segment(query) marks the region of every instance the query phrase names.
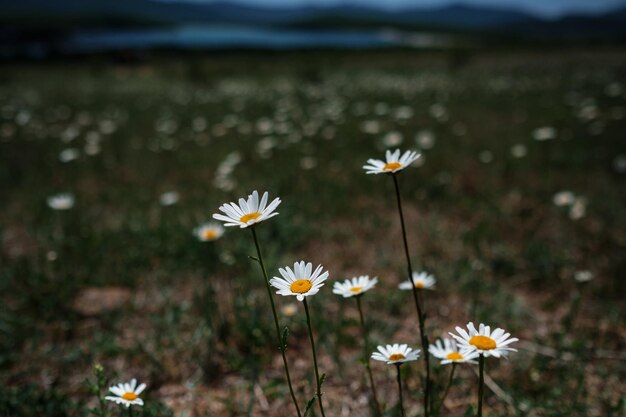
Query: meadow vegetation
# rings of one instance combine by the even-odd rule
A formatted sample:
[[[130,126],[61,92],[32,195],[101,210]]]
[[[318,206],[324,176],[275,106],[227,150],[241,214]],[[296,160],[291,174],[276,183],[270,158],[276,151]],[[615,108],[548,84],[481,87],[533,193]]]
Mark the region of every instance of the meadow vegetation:
[[[8,63],[0,68],[0,416],[85,416],[99,404],[93,389],[95,362],[102,366],[106,386],[136,378],[147,385],[139,412],[146,416],[294,416],[284,377],[273,321],[250,233],[229,228],[218,239],[202,242],[193,232],[223,204],[259,190],[281,198],[278,216],[257,229],[269,277],[300,259],[324,266],[330,277],[317,295],[308,299],[320,368],[326,375],[323,395],[327,416],[374,416],[368,376],[361,362],[363,355],[359,311],[356,304],[332,293],[332,283],[363,274],[378,278],[378,285],[362,298],[371,345],[398,342],[421,348],[411,292],[397,289],[407,279],[401,228],[397,217],[394,184],[385,176],[367,176],[361,168],[368,158],[380,158],[386,149],[417,150],[422,156],[402,173],[400,185],[413,268],[436,276],[437,288],[424,294],[430,343],[472,320],[504,328],[518,338],[516,355],[487,364],[485,416],[622,416],[626,411],[626,340],[625,311],[626,187],[626,54],[622,49],[583,49],[490,51],[458,54],[400,51],[157,55],[142,63],[116,63],[104,58],[36,63]],[[274,295],[279,318],[289,329],[287,356],[298,398],[309,399],[316,394],[306,319],[298,300]],[[440,415],[474,416],[478,368],[460,365]],[[421,362],[402,367],[406,416],[422,415]],[[372,362],[373,378],[388,416],[398,415],[395,369]],[[442,396],[450,369],[431,357],[434,399]]]

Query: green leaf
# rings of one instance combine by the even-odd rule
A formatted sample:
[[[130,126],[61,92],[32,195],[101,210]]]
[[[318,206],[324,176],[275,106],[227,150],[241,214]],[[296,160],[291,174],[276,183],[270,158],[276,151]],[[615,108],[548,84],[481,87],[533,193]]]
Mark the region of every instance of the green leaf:
[[[323,384],[324,383],[326,378],[326,374],[324,373],[323,373],[320,378],[319,380],[319,384],[320,390],[321,392],[321,388]]]
[[[303,417],[307,417],[307,416],[312,409],[313,404],[314,404],[316,396],[315,398],[315,396],[309,400],[307,404],[304,412]]]

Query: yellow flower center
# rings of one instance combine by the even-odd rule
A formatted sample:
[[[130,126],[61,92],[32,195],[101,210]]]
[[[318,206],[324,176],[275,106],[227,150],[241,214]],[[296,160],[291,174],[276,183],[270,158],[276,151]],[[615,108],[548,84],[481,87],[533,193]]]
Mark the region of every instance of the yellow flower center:
[[[308,280],[302,279],[301,279],[294,281],[290,286],[290,290],[295,293],[302,294],[308,292],[312,287],[312,282]]]
[[[496,342],[492,339],[486,336],[477,335],[472,337],[469,341],[469,345],[470,344],[481,350],[491,350],[496,348]]]
[[[120,397],[123,398],[125,400],[129,401],[133,401],[137,399],[138,397],[138,395],[133,392],[126,392]]]
[[[405,355],[398,353],[396,353],[389,356],[389,358],[390,361],[396,361],[401,360],[406,358]]]
[[[398,162],[389,162],[391,163],[387,163],[383,168],[384,171],[393,171],[398,169],[402,167],[402,165]]]
[[[203,239],[208,240],[214,240],[217,238],[218,234],[219,233],[215,230],[211,229],[208,229],[203,232]]]
[[[422,282],[415,282],[414,284],[415,288],[416,288],[420,289],[425,288],[425,284]]]
[[[357,293],[361,292],[363,288],[364,287],[356,286],[358,287],[354,287],[350,288],[350,290],[351,292],[356,294]]]
[[[462,360],[464,358],[460,353],[456,352],[451,352],[445,357],[448,359],[454,361]]]
[[[261,213],[257,212],[253,212],[253,213],[246,214],[240,218],[240,221],[243,223],[248,223],[249,221],[257,219],[260,215],[261,217]]]

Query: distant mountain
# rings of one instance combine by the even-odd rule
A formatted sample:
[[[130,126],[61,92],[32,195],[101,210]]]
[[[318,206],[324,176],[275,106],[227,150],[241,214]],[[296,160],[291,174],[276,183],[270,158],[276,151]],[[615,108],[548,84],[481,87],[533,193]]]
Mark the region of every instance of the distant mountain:
[[[456,5],[436,8],[410,8],[397,10],[351,5],[292,7],[267,7],[223,1],[202,3],[190,1],[170,2],[151,0],[0,0],[0,25],[13,31],[32,30],[58,30],[153,26],[179,26],[185,24],[213,25],[217,24],[262,27],[293,27],[373,28],[380,27],[410,30],[426,29],[430,30],[480,32],[538,37],[626,37],[626,8],[602,15],[573,15],[554,20],[547,20],[515,10]]]

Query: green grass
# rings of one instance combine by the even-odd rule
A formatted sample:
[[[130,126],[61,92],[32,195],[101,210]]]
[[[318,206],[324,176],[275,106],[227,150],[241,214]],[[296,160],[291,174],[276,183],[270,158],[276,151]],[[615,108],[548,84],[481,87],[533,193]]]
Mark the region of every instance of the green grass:
[[[331,294],[332,281],[360,274],[378,275],[382,284],[364,301],[375,344],[401,341],[418,345],[410,297],[394,289],[403,277],[404,265],[392,183],[386,177],[365,175],[361,167],[367,158],[383,156],[385,135],[393,130],[403,135],[402,149],[415,148],[417,130],[431,130],[436,138],[433,149],[423,149],[424,164],[400,176],[414,265],[434,273],[439,287],[426,298],[431,339],[469,321],[482,321],[505,328],[525,342],[508,361],[488,360],[487,370],[512,403],[486,390],[489,416],[617,416],[624,412],[626,392],[618,381],[626,379],[624,324],[625,176],[613,167],[626,153],[625,51],[619,50],[476,52],[460,67],[453,55],[402,51],[161,56],[137,66],[116,65],[102,59],[46,63],[14,63],[0,68],[0,232],[0,387],[0,415],[85,415],[94,398],[84,384],[94,362],[102,363],[111,383],[135,377],[146,382],[147,415],[161,415],[167,406],[177,415],[291,415],[259,267],[247,257],[255,252],[249,231],[230,230],[214,244],[198,243],[190,232],[225,203],[259,188],[283,199],[279,216],[258,228],[270,276],[277,275],[277,268],[301,259],[323,264],[331,273],[330,283],[311,301],[318,341],[329,414],[347,407],[351,415],[368,415],[366,378],[359,361],[358,317],[353,303]],[[291,330],[288,353],[302,403],[313,395],[311,360],[302,308],[295,315],[282,317]],[[87,316],[73,306],[81,288],[118,287],[130,290],[130,299],[114,310]],[[476,377],[469,367],[461,371],[443,414],[453,416],[468,414],[475,401]],[[586,214],[576,221],[551,201],[555,193],[567,189],[586,199]],[[230,177],[234,186],[228,191],[214,186],[218,164],[235,151],[242,158]],[[421,404],[418,364],[407,370],[406,408],[415,416]],[[76,194],[76,206],[68,212],[54,212],[46,206],[46,197],[63,190]],[[372,365],[389,409],[396,404],[393,375],[381,366]],[[532,131],[543,126],[555,127],[558,138],[543,142],[532,139]],[[173,189],[181,195],[178,205],[159,206],[159,194]],[[59,162],[60,151],[77,147],[81,157],[68,163]],[[578,286],[572,276],[579,270],[593,271],[594,280]],[[98,137],[100,153],[86,156],[85,146]],[[528,155],[515,159],[510,147],[523,144]],[[378,122],[379,133],[363,132],[365,122]],[[439,385],[444,383],[447,369],[435,369]],[[606,94],[616,82],[623,86],[620,94]],[[280,307],[296,301],[276,298]],[[481,162],[487,150],[493,161]]]

